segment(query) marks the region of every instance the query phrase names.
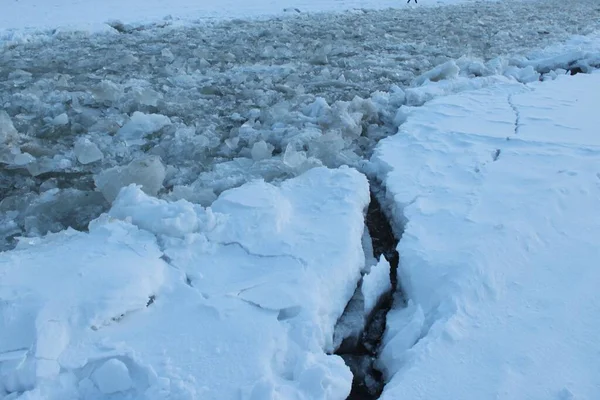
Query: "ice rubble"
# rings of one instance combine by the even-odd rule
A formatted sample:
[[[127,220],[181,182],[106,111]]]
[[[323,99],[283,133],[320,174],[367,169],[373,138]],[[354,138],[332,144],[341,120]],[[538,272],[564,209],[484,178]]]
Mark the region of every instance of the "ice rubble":
[[[365,261],[362,245],[364,210],[370,200],[367,179],[355,170],[346,167],[334,170],[319,167],[277,186],[258,180],[224,192],[209,209],[182,200],[171,202],[150,197],[134,184],[123,189],[108,213],[91,222],[88,234],[69,230],[39,238],[22,239],[14,250],[0,254],[0,322],[0,395],[21,394],[23,399],[127,398],[148,399],[274,399],[340,399],[348,395],[353,377],[341,358],[331,355],[333,327],[353,293]]]
[[[501,84],[434,100],[412,113],[397,135],[380,142],[372,159],[386,188],[396,223],[405,227],[398,249],[402,259],[397,275],[409,300],[408,307],[390,311],[379,364],[388,381],[381,399],[431,399],[598,398],[600,387],[594,373],[600,370],[597,315],[600,311],[598,298],[600,217],[593,211],[600,202],[600,139],[598,133],[597,93],[600,88],[600,74],[594,73],[527,85]]]
[[[48,202],[60,210],[59,197],[64,190],[80,190],[81,207],[91,207],[84,199],[90,198],[96,211],[98,188],[108,200],[99,211],[106,210],[119,188],[132,182],[142,184],[148,192],[170,200],[183,199],[206,206],[212,203],[220,192],[257,178],[280,182],[315,167],[349,165],[360,168],[377,141],[394,133],[412,109],[442,94],[495,83],[499,79],[515,79],[525,82],[538,79],[550,79],[565,71],[553,71],[553,67],[585,69],[598,63],[597,42],[590,38],[575,44],[579,52],[536,53],[531,57],[504,57],[564,38],[573,33],[587,33],[598,27],[589,0],[577,0],[577,5],[549,0],[544,2],[469,4],[437,10],[367,11],[255,21],[229,21],[184,27],[151,27],[121,35],[92,35],[62,32],[44,40],[25,43],[4,43],[0,63],[0,139],[9,145],[0,147],[0,192],[7,200],[0,204],[0,250],[14,246],[14,236],[30,236],[66,228],[68,221],[58,219],[32,230],[23,224],[23,210],[14,207],[17,198]],[[132,168],[150,157],[159,157],[165,173],[156,161],[152,170],[158,173],[150,184],[142,168]],[[465,23],[457,31],[449,21],[472,21],[476,15],[477,24]],[[532,31],[527,19],[535,18],[542,32]],[[326,64],[313,62],[314,54],[326,54]],[[99,215],[95,210],[78,227]],[[50,189],[58,189],[56,194],[43,194]],[[431,86],[430,79],[442,80]]]

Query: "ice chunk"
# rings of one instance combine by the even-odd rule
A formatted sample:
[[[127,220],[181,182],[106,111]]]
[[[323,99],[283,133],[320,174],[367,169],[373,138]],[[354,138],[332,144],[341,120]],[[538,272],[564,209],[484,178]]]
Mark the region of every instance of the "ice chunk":
[[[45,234],[49,232],[56,232],[69,227],[76,229],[85,229],[90,219],[98,216],[106,208],[106,203],[101,193],[90,191],[82,191],[75,189],[56,189],[56,181],[50,181],[41,186],[40,190],[45,190],[40,196],[27,199],[25,208],[16,220],[22,225],[28,234]]]
[[[70,339],[67,324],[54,316],[52,320],[49,315],[43,315],[43,312],[48,310],[44,309],[36,322],[36,328],[38,335],[35,351],[35,357],[48,360],[57,360],[60,355],[69,343]]]
[[[125,391],[131,388],[133,384],[127,366],[122,361],[113,358],[108,360],[92,373],[91,378],[98,388],[104,394],[110,394]]]
[[[15,155],[13,160],[13,164],[19,166],[27,165],[28,164],[35,161],[37,159],[28,153],[21,153]]]
[[[133,89],[131,93],[133,97],[139,104],[151,106],[157,106],[158,102],[161,98],[161,94],[150,88],[143,88],[137,87]]]
[[[370,315],[383,295],[389,292],[392,288],[390,278],[390,265],[386,258],[382,256],[378,263],[372,267],[370,272],[366,275],[363,278],[361,289],[364,299],[364,310],[366,315]]]
[[[405,352],[413,346],[418,340],[422,333],[423,328],[425,324],[425,316],[422,309],[419,305],[415,305],[413,301],[409,300],[406,308],[392,309],[387,316],[386,329],[384,334],[380,358],[377,363],[379,368],[384,374],[385,378],[388,379],[401,369],[406,361],[406,357]]]
[[[268,144],[263,140],[260,141],[253,144],[251,151],[251,156],[254,161],[258,161],[264,159],[270,158],[272,154],[273,149],[272,145]]]
[[[291,143],[286,146],[283,158],[284,165],[285,164],[293,169],[299,169],[306,162],[307,158],[305,153],[297,151]]]
[[[182,185],[175,185],[172,191],[169,195],[169,198],[174,201],[181,200],[181,199],[186,200],[192,203],[199,204],[206,207],[211,205],[215,201],[217,197],[213,190],[208,188],[196,188],[188,186]]]
[[[123,91],[121,87],[115,83],[107,80],[102,80],[97,86],[92,89],[92,93],[97,100],[103,102],[105,101],[110,102],[115,102],[119,100],[123,95]]]
[[[149,156],[134,160],[131,163],[124,167],[119,166],[108,169],[95,176],[94,180],[96,185],[108,202],[113,202],[116,198],[120,189],[133,183],[140,185],[142,190],[149,195],[155,196],[162,187],[163,181],[166,175],[166,169],[158,156]]]
[[[446,79],[450,79],[458,77],[460,69],[454,60],[451,60],[428,71],[416,78],[414,83],[418,86],[423,84],[428,81],[436,82],[442,80]]]
[[[193,204],[183,200],[171,202],[150,197],[143,193],[139,186],[131,185],[121,190],[112,207],[109,213],[110,216],[121,219],[131,218],[132,223],[139,227],[158,234],[163,234],[175,237],[183,237],[185,234],[193,232],[198,229],[198,219]]]
[[[126,141],[128,145],[137,145],[145,143],[144,137],[158,131],[164,127],[171,124],[170,120],[167,116],[159,114],[145,114],[136,110],[133,114],[128,122],[122,127],[117,132],[118,137]]]
[[[67,114],[66,113],[62,113],[54,118],[53,120],[52,118],[52,125],[57,126],[64,126],[68,124],[69,122],[69,118]]]
[[[18,134],[17,130],[16,130],[10,117],[5,110],[0,110],[0,143],[5,143],[10,139],[17,136]]]
[[[32,176],[37,176],[48,172],[55,171],[63,171],[69,168],[73,165],[71,160],[61,155],[56,155],[52,158],[46,157],[42,157],[35,160],[35,162],[30,162],[25,164],[28,171]]]
[[[77,141],[74,146],[74,152],[77,159],[81,164],[88,164],[93,162],[98,161],[103,159],[103,154],[100,150],[97,145],[86,138]]]
[[[529,83],[533,82],[538,81],[540,77],[540,73],[536,72],[531,65],[524,68],[521,68],[514,66],[509,67],[504,73],[505,76],[513,78],[522,83]]]

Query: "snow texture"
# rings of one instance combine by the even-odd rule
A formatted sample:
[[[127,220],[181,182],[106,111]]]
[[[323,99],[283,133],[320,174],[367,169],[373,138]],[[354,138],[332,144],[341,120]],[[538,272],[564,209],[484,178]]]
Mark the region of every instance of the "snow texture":
[[[599,398],[600,388],[595,372],[600,370],[597,317],[600,307],[597,287],[600,282],[598,239],[600,235],[600,214],[593,211],[600,202],[600,139],[598,132],[597,94],[600,89],[600,74],[594,73],[529,84],[503,84],[436,99],[412,113],[396,135],[380,142],[373,157],[394,210],[396,224],[405,228],[398,249],[401,259],[398,276],[409,302],[408,307],[390,312],[380,363],[388,381],[381,399],[432,399]]]
[[[335,170],[316,168],[276,186],[257,180],[223,193],[210,209],[182,201],[170,202],[148,196],[135,184],[122,189],[110,212],[91,222],[88,234],[69,230],[39,238],[22,239],[15,250],[0,253],[0,394],[31,399],[118,399],[257,399],[278,398],[301,399],[339,399],[348,396],[353,376],[340,357],[326,354],[332,350],[333,327],[354,291],[366,259],[362,247],[364,210],[370,200],[367,179],[355,170],[345,167]]]

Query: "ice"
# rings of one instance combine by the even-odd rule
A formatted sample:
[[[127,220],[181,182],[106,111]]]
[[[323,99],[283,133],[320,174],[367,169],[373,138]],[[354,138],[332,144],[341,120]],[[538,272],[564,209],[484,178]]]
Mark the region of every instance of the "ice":
[[[504,83],[433,100],[412,113],[395,136],[381,141],[373,158],[396,216],[395,223],[404,229],[398,248],[401,259],[398,276],[410,304],[389,314],[380,365],[388,380],[382,399],[403,397],[436,399],[527,398],[559,397],[571,392],[582,398],[598,398],[600,390],[590,372],[600,368],[596,354],[599,348],[596,338],[599,327],[594,315],[599,312],[596,291],[600,253],[594,238],[600,236],[600,218],[591,211],[600,198],[597,173],[599,116],[594,110],[594,96],[600,86],[600,74],[579,74],[526,85]]]
[[[364,311],[366,315],[370,315],[384,295],[390,292],[392,288],[390,277],[390,264],[383,255],[378,263],[372,266],[369,272],[363,278],[361,290],[364,300]]]
[[[0,284],[0,296],[5,300],[0,307],[0,316],[4,324],[0,334],[0,354],[19,349],[24,350],[23,354],[14,354],[20,362],[16,365],[9,359],[0,358],[0,387],[10,392],[31,390],[38,384],[60,382],[59,374],[68,366],[66,355],[81,339],[81,335],[111,323],[131,311],[145,308],[148,298],[162,285],[165,268],[152,236],[120,222],[103,223],[99,221],[90,228],[90,234],[68,230],[39,239],[21,240],[17,248],[11,252],[0,253],[0,268],[3,278]]]
[[[28,153],[21,153],[15,155],[12,163],[17,166],[23,166],[35,161],[37,159]]]
[[[121,361],[117,359],[110,359],[105,362],[91,374],[91,379],[103,394],[107,395],[128,390],[133,386],[132,380],[131,380],[127,366]]]
[[[276,186],[258,180],[223,193],[209,209],[183,201],[171,202],[150,197],[134,185],[122,189],[110,212],[91,222],[88,234],[69,230],[41,238],[21,239],[15,251],[0,253],[0,296],[7,300],[0,305],[0,317],[6,324],[0,332],[0,386],[8,396],[17,391],[33,398],[41,393],[45,399],[83,398],[98,399],[113,396],[154,399],[175,398],[237,399],[241,398],[295,398],[338,399],[348,397],[353,376],[340,357],[330,354],[334,326],[354,290],[366,258],[361,247],[364,225],[364,210],[370,198],[365,176],[350,168],[336,169],[316,168]]]
[[[425,316],[422,309],[409,300],[405,308],[398,308],[390,310],[386,317],[386,330],[382,342],[382,347],[377,362],[377,366],[384,375],[386,382],[393,382],[394,375],[406,367],[410,359],[410,350],[424,334],[425,322]]]
[[[452,79],[458,77],[460,69],[457,65],[455,61],[451,60],[434,68],[430,70],[416,78],[414,83],[417,85],[421,85],[428,81],[435,82],[442,80],[448,79]]]
[[[52,124],[56,126],[63,126],[68,124],[69,123],[69,119],[67,114],[66,113],[62,113],[54,118],[53,120],[52,118]]]
[[[194,205],[184,200],[180,200],[176,202],[169,202],[146,196],[140,186],[131,185],[121,190],[112,207],[109,213],[110,216],[121,219],[130,219],[132,223],[142,228],[155,233],[176,237],[182,237],[197,230],[199,226],[199,222]]]
[[[263,159],[267,159],[271,157],[273,149],[273,146],[268,144],[263,140],[254,143],[251,150],[252,160],[259,161]]]
[[[81,164],[89,164],[103,159],[103,154],[96,144],[87,139],[88,138],[83,138],[77,141],[74,146],[74,152],[77,159]]]
[[[174,201],[181,200],[186,200],[192,203],[198,204],[204,206],[208,206],[212,204],[217,197],[213,190],[209,189],[196,188],[189,186],[179,185],[175,185],[173,189],[169,194],[168,198]]]
[[[165,167],[158,156],[147,156],[135,160],[124,167],[114,167],[103,171],[94,177],[94,181],[97,187],[102,193],[108,202],[113,202],[116,198],[120,189],[133,183],[140,185],[144,192],[155,196],[163,186],[162,184],[166,175],[166,171]]]
[[[121,128],[117,132],[118,137],[125,141],[130,145],[141,144],[145,143],[145,137],[158,131],[164,127],[171,124],[170,120],[167,116],[158,114],[146,114],[136,111],[133,114],[128,122]]]
[[[53,187],[91,191],[93,177],[113,168],[126,169],[131,162],[148,156],[159,156],[168,171],[157,196],[209,205],[219,193],[258,178],[274,183],[293,177],[309,169],[323,165],[334,168],[345,164],[362,170],[377,141],[395,133],[413,107],[458,91],[491,85],[500,80],[527,82],[552,79],[567,71],[589,71],[599,65],[596,36],[572,38],[566,45],[531,52],[537,47],[567,39],[572,34],[589,34],[599,26],[594,14],[584,11],[594,5],[591,0],[579,0],[581,7],[571,7],[555,0],[542,0],[550,5],[542,11],[531,2],[467,4],[435,10],[426,7],[311,15],[304,12],[283,18],[187,24],[171,19],[153,25],[123,20],[111,34],[92,35],[64,30],[34,36],[4,36],[0,70],[5,71],[0,80],[0,102],[14,130],[8,146],[0,147],[0,161],[8,166],[0,171],[0,190],[3,196],[23,196]],[[453,77],[415,87],[415,77],[429,75],[433,78]],[[15,154],[28,153],[36,159],[21,166],[13,163]],[[327,55],[327,65],[310,64],[315,55]],[[115,184],[110,199],[129,182]],[[51,122],[58,116],[66,125],[55,125]],[[11,237],[3,237],[5,243],[15,243]],[[536,29],[531,28],[530,19],[536,19]],[[2,215],[1,220],[10,220],[14,216]],[[87,139],[92,145],[80,146]],[[494,33],[511,32],[509,36]]]
[[[18,133],[14,126],[13,122],[12,122],[11,118],[5,110],[0,110],[0,143],[4,144],[10,140],[18,135]]]
[[[94,97],[97,101],[102,102],[114,103],[118,101],[123,95],[123,90],[117,83],[107,80],[102,80],[99,84],[95,86],[92,90]]]
[[[593,193],[595,140],[577,135],[582,112],[592,115],[594,103],[584,86],[575,91],[553,87],[541,97],[552,99],[554,89],[588,101],[561,99],[559,112],[552,102],[522,95],[523,84],[555,80],[567,73],[589,73],[600,65],[598,36],[578,37],[559,47],[531,50],[599,29],[595,1],[480,2],[453,7],[368,10],[372,3],[300,1],[299,12],[280,18],[183,22],[176,16],[156,23],[157,5],[123,1],[73,19],[75,24],[123,18],[121,6],[152,14],[151,23],[125,18],[99,35],[54,28],[62,22],[43,3],[15,2],[2,10],[21,25],[38,15],[22,8],[37,4],[53,29],[45,31],[0,32],[0,145],[0,199],[1,250],[17,248],[0,254],[0,311],[11,326],[0,334],[0,396],[53,399],[145,398],[150,399],[309,398],[346,399],[353,376],[340,358],[330,355],[345,337],[359,334],[365,315],[389,285],[384,262],[373,267],[355,296],[357,282],[366,269],[361,245],[363,212],[369,196],[365,178],[352,169],[322,169],[351,165],[384,180],[384,174],[404,171],[403,179],[385,181],[397,232],[408,222],[402,245],[408,255],[400,284],[409,293],[408,308],[391,311],[379,367],[389,381],[389,397],[405,396],[405,377],[431,393],[446,384],[444,375],[452,369],[478,398],[519,397],[523,376],[538,378],[527,365],[552,365],[553,360],[528,356],[553,352],[575,370],[569,381],[571,371],[554,369],[559,384],[549,389],[555,397],[589,396],[581,382],[597,367],[582,368],[563,347],[531,339],[508,344],[506,337],[520,339],[529,320],[548,331],[555,344],[573,345],[558,324],[550,325],[538,315],[504,314],[504,308],[489,306],[491,298],[515,297],[506,309],[521,311],[523,298],[535,310],[556,308],[554,297],[526,298],[514,286],[533,283],[526,275],[503,287],[503,276],[515,269],[487,268],[508,254],[517,254],[507,266],[527,264],[548,239],[548,253],[563,250],[580,254],[571,237],[586,241],[556,209],[570,215],[568,204],[584,192]],[[545,186],[530,184],[538,177],[522,158],[549,147],[557,164],[580,160],[580,167],[545,171]],[[367,163],[377,142],[399,131],[405,140],[420,136],[409,148],[391,146],[389,157],[401,169]],[[422,110],[459,91],[470,94],[420,121],[431,131],[441,126],[451,133],[443,139],[414,125]],[[550,219],[546,225],[515,214],[523,197],[539,200]],[[507,354],[512,360],[480,380],[499,392],[479,392],[478,370],[460,369],[466,365],[492,365]],[[505,159],[518,171],[502,170],[514,182],[538,192],[505,194],[511,184],[498,178]],[[333,331],[345,307],[357,312],[346,330]],[[481,217],[486,209],[503,210],[512,225]],[[311,15],[313,8],[343,9],[353,4],[362,8],[346,13]],[[532,273],[556,293],[575,293],[545,279],[544,269]],[[203,19],[212,12],[222,17],[229,4],[202,5]],[[237,15],[272,4],[234,2]],[[555,220],[566,227],[565,242],[549,236]],[[501,316],[501,325],[487,318],[475,329],[469,322],[483,314]],[[487,95],[503,85],[501,104]],[[64,19],[80,5],[57,8]],[[458,384],[448,383],[449,392],[462,399]],[[185,11],[185,19],[198,14],[197,3]],[[473,289],[466,302],[458,296],[465,287]],[[494,115],[482,122],[475,117],[482,110]],[[580,267],[584,262],[564,257],[563,263]],[[540,102],[553,109],[550,117],[537,106]],[[575,328],[582,322],[560,314]],[[489,342],[498,343],[498,353],[490,354]],[[170,7],[181,17],[181,1]],[[506,335],[488,336],[492,326]],[[554,269],[564,283],[571,276]],[[581,303],[569,303],[571,309],[586,309]],[[467,337],[478,346],[463,348]],[[523,206],[536,218],[537,207]],[[424,246],[409,252],[417,239]],[[485,280],[484,288],[466,285]],[[480,248],[476,236],[491,245]],[[405,177],[417,170],[418,180]],[[548,397],[541,390],[530,397]]]

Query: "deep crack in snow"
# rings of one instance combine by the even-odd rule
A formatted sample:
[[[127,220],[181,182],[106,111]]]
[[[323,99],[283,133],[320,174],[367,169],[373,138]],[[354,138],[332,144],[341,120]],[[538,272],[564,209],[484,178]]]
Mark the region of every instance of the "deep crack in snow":
[[[394,304],[404,303],[403,295],[397,284],[397,272],[399,257],[396,247],[398,243],[391,226],[375,194],[371,190],[371,200],[367,212],[365,222],[371,238],[373,256],[379,260],[385,257],[390,266],[389,275],[390,287],[387,292],[382,293],[374,309],[364,317],[364,326],[359,329],[357,337],[344,340],[336,352],[343,358],[352,371],[354,376],[351,392],[348,399],[362,400],[377,399],[381,394],[385,383],[382,374],[375,366],[381,342],[385,329],[387,314]],[[349,305],[344,314],[353,313],[353,307]],[[357,294],[362,291],[363,280],[357,288]],[[339,320],[344,321],[345,314]]]

